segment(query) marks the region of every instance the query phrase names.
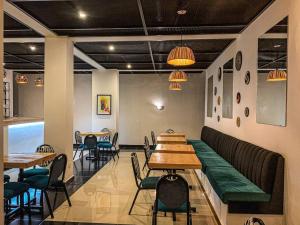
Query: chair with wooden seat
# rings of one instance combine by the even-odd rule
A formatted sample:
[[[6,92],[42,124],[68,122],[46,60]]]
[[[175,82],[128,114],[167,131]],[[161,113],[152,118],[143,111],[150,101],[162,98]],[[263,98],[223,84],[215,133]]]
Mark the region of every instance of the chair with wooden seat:
[[[53,161],[49,160],[51,161],[42,162],[44,163],[42,164],[37,167],[33,167],[32,169],[28,169],[24,171],[22,175],[24,179],[25,178],[26,178],[37,175],[48,175],[49,173],[49,169],[47,168],[51,163]],[[55,152],[53,147],[47,144],[43,144],[38,147],[36,151],[38,153],[53,153]]]
[[[157,225],[157,213],[160,211],[165,213],[170,212],[173,214],[173,220],[176,221],[176,213],[185,213],[187,216],[187,225],[192,225],[191,208],[189,198],[189,187],[187,182],[182,176],[175,174],[169,174],[161,177],[157,184],[156,189],[156,198],[154,204],[153,210],[152,225]]]
[[[131,153],[131,159],[134,176],[136,185],[138,189],[136,193],[133,201],[129,211],[129,215],[130,215],[133,208],[136,200],[140,191],[143,190],[155,190],[156,186],[157,183],[160,178],[161,177],[148,177],[142,178],[141,175],[139,163],[136,153]]]
[[[38,189],[41,190],[42,195],[44,194],[46,201],[51,217],[52,218],[54,218],[53,211],[54,210],[58,191],[64,192],[69,205],[70,206],[71,206],[71,202],[67,191],[66,185],[64,181],[67,162],[67,157],[65,154],[61,154],[57,156],[56,156],[51,165],[50,170],[50,174],[48,175],[38,175],[30,177],[24,180],[24,184],[25,183],[29,184],[30,188]],[[54,201],[53,208],[51,206],[48,194],[49,191],[55,191],[55,197]],[[41,205],[43,207],[42,202]]]

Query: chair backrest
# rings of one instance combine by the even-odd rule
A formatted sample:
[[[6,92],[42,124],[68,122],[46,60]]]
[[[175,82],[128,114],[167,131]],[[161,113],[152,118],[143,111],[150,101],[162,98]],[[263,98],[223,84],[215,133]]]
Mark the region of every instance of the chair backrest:
[[[53,153],[55,152],[54,148],[51,145],[45,144],[38,146],[36,150],[37,153]],[[49,166],[52,161],[51,159],[50,161],[46,161],[39,165],[41,167],[45,167]]]
[[[109,134],[105,136],[101,137],[100,138],[101,141],[110,141],[111,137],[111,132],[108,128],[104,128],[100,131],[103,132],[108,132]]]
[[[135,179],[136,185],[139,186],[139,185],[142,180],[141,176],[139,163],[138,158],[136,154],[137,153],[131,153],[131,159],[133,171]]]
[[[189,206],[189,187],[187,182],[182,176],[175,174],[168,174],[170,175],[165,175],[161,177],[157,184],[156,189],[156,205],[159,200],[166,207],[169,209],[177,209],[181,207],[186,203],[188,208]]]
[[[84,144],[86,149],[97,149],[97,137],[94,135],[90,134],[86,136],[84,140]]]
[[[62,182],[63,182],[65,176],[65,172],[67,163],[67,156],[64,154],[58,154],[60,155],[56,156],[51,165],[50,170],[49,178],[48,182],[48,186],[51,186],[57,183]]]
[[[152,144],[155,145],[156,145],[156,139],[154,131],[151,131]]]
[[[171,133],[169,134],[174,133],[176,132],[172,129],[168,129],[167,128],[166,133]]]
[[[80,131],[75,131],[75,138],[76,144],[82,144],[82,138],[80,134]]]
[[[115,147],[117,143],[118,137],[118,132],[116,132],[113,137],[112,143],[112,147],[113,145]]]
[[[245,225],[255,225],[256,224],[261,225],[265,225],[265,224],[260,218],[250,217],[245,223]]]
[[[143,143],[145,143],[144,146],[144,152],[147,165],[149,160],[150,160],[151,155],[151,151],[148,138],[146,135],[144,138],[145,142]]]

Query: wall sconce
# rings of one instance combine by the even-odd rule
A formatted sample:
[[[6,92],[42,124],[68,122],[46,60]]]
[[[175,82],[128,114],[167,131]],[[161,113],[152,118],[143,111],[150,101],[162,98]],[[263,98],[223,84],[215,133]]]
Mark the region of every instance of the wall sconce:
[[[161,110],[160,111],[164,109],[164,106],[162,105],[156,105],[157,110]]]

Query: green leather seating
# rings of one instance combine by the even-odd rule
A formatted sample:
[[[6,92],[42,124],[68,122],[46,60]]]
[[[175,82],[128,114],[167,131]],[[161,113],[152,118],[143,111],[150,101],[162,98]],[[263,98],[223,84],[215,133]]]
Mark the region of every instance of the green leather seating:
[[[31,169],[25,170],[23,173],[23,178],[28,178],[32,176],[39,175],[48,175],[49,173],[49,169],[47,168],[33,168]]]
[[[31,188],[40,189],[44,189],[46,186],[47,188],[49,176],[45,175],[34,175],[36,176],[32,176],[24,180],[24,184],[25,183],[29,184]]]
[[[29,185],[25,183],[17,182],[9,182],[4,184],[4,198],[6,199],[10,199],[16,196],[18,196],[25,192],[29,189]]]
[[[146,177],[141,181],[141,185],[142,189],[155,189],[156,187],[157,182],[159,181],[160,177]]]

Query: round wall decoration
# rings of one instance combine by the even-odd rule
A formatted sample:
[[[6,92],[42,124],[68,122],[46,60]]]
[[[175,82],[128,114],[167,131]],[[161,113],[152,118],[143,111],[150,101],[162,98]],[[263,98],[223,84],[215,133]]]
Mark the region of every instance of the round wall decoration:
[[[222,97],[218,96],[217,103],[219,106],[221,103],[221,98]]]
[[[214,110],[215,114],[216,113],[217,109],[215,105]]]
[[[237,71],[241,71],[240,70],[242,66],[242,52],[240,51],[238,51],[235,58],[235,67]]]
[[[218,69],[218,81],[220,82],[222,78],[222,69],[220,66]]]
[[[216,97],[217,93],[217,87],[214,87],[214,94]]]
[[[236,122],[237,127],[240,127],[241,123],[240,117],[237,117]]]
[[[218,114],[217,119],[217,121],[220,122],[220,116]]]
[[[245,107],[244,113],[245,115],[245,117],[249,117],[250,112],[249,107]]]
[[[238,105],[241,101],[241,95],[239,91],[236,96],[236,101]]]
[[[248,85],[250,82],[250,71],[247,71],[245,75],[245,76],[244,80],[246,85]]]

